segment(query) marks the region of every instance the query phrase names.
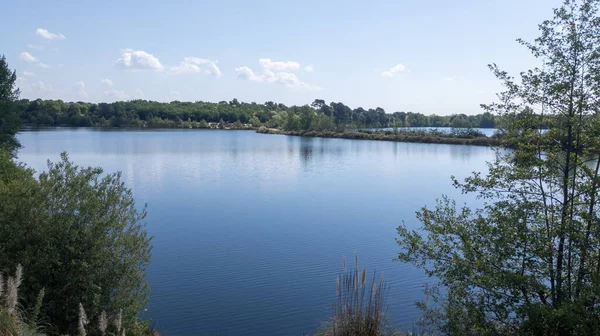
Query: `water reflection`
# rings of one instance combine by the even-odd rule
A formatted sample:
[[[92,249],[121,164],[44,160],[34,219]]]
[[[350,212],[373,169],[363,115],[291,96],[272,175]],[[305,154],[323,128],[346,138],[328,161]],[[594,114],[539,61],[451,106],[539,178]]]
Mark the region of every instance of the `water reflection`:
[[[300,157],[302,161],[304,167],[307,168],[311,160],[313,153],[314,147],[316,146],[314,142],[314,138],[310,137],[301,137],[300,140]],[[323,153],[323,148],[321,144],[321,151],[319,152]]]
[[[357,252],[368,268],[383,271],[391,284],[388,313],[397,324],[408,327],[421,314],[412,303],[422,298],[421,286],[425,280],[423,273],[411,266],[391,262],[399,250],[394,241],[396,226],[404,219],[408,225],[418,225],[413,213],[424,205],[430,205],[443,193],[458,197],[449,180],[450,174],[460,178],[472,171],[483,171],[493,154],[488,148],[478,147],[299,137],[257,134],[251,131],[182,130],[122,132],[67,129],[60,131],[27,132],[18,135],[25,148],[19,152],[19,159],[36,169],[45,168],[46,159],[58,160],[60,151],[66,150],[78,165],[103,166],[108,173],[121,170],[139,205],[149,202],[148,231],[154,238],[153,259],[147,276],[152,289],[148,314],[165,334],[182,335],[217,334],[242,335],[292,335],[311,334],[329,314],[335,279],[342,257],[351,257]],[[231,319],[231,311],[236,311],[236,319]]]

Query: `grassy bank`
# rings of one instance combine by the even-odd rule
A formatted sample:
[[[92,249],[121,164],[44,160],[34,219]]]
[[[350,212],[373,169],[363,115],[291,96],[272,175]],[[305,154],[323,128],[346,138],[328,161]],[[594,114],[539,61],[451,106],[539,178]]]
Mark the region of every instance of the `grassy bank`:
[[[494,137],[488,137],[480,133],[472,132],[452,133],[448,134],[440,132],[430,131],[408,131],[402,130],[397,132],[389,131],[370,131],[366,130],[360,131],[336,131],[332,130],[328,131],[288,131],[272,128],[260,127],[256,132],[266,134],[279,134],[295,136],[317,137],[326,138],[337,138],[361,140],[374,140],[404,142],[446,144],[484,146],[497,145],[501,144],[499,139]]]

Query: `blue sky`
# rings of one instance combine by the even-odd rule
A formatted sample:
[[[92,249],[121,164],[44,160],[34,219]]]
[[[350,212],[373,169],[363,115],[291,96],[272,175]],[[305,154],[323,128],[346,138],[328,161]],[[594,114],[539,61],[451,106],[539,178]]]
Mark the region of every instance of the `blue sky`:
[[[4,15],[0,23],[0,54],[5,54],[10,67],[17,69],[23,98],[49,98],[98,102],[140,98],[162,101],[215,101],[236,99],[262,103],[269,100],[289,105],[311,103],[315,98],[343,102],[349,106],[369,108],[382,107],[388,112],[413,111],[427,114],[480,113],[479,104],[492,102],[500,86],[485,66],[492,61],[513,74],[536,65],[535,60],[514,40],[519,37],[530,40],[537,36],[537,24],[552,17],[552,8],[560,4],[560,0],[429,0],[359,1],[349,0],[261,1],[224,0],[218,1],[9,1],[3,4]]]

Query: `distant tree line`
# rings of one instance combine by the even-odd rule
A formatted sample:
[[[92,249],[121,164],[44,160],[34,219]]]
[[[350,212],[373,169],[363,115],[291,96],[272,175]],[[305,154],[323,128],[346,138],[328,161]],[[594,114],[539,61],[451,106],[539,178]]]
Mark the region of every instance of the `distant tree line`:
[[[474,115],[457,114],[448,116],[428,115],[412,112],[402,112],[386,113],[383,108],[367,109],[360,107],[353,109],[340,102],[332,102],[328,104],[322,99],[317,99],[310,105],[288,107],[283,104],[269,101],[262,104],[240,102],[236,99],[216,103],[206,102],[188,102],[174,101],[167,103],[143,100],[121,101],[110,103],[65,102],[61,100],[33,100],[21,99],[16,104],[24,124],[31,126],[121,127],[186,128],[207,128],[209,123],[248,125],[255,127],[263,126],[291,130],[319,130],[339,128],[434,127],[450,127],[465,128],[469,127],[492,128],[497,126],[497,117],[487,112],[482,114]]]

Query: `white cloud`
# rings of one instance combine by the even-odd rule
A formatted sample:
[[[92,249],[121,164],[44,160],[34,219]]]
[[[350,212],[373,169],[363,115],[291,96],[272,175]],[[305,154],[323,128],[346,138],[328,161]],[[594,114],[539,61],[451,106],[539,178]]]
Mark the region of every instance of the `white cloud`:
[[[144,51],[135,51],[131,49],[126,49],[116,63],[116,67],[126,70],[150,70],[161,71],[165,68],[155,56]]]
[[[454,81],[454,78],[452,77],[444,77],[443,80],[446,81]]]
[[[37,35],[47,40],[64,40],[66,37],[62,34],[58,34],[52,33],[45,29],[39,28],[36,31],[36,35]]]
[[[394,77],[397,73],[405,71],[405,66],[402,64],[398,64],[394,66],[387,70],[382,72],[381,75],[384,77]]]
[[[20,59],[30,63],[37,63],[37,66],[43,68],[49,68],[49,65],[45,64],[40,62],[40,60],[29,53],[27,52],[22,52],[20,55]]]
[[[318,87],[311,85],[310,85],[299,80],[295,74],[291,73],[282,72],[277,74],[276,75],[276,82],[280,84],[284,85],[288,87],[293,87],[309,89],[319,89]]]
[[[168,70],[168,74],[175,75],[186,73],[199,73],[201,72],[215,76],[221,76],[222,74],[220,70],[216,65],[217,61],[212,61],[212,60],[194,57],[185,57],[184,59],[178,66],[172,67]]]
[[[217,67],[216,62],[212,62],[214,63],[209,63],[206,70],[205,69],[205,73],[215,76],[219,77],[223,75],[222,74],[219,68]]]
[[[113,82],[109,79],[102,79],[101,82],[103,84],[110,87],[111,86],[113,86]]]
[[[241,67],[235,68],[238,77],[245,80],[249,80],[259,82],[263,82],[264,78],[260,76],[255,75],[253,71],[248,67],[247,66],[243,66]]]
[[[75,92],[77,95],[79,97],[83,99],[88,97],[88,95],[85,89],[85,83],[82,81],[78,81],[76,82],[75,83]]]
[[[264,59],[258,59],[262,69],[262,74],[259,75],[255,74],[253,70],[246,66],[235,68],[238,78],[263,83],[277,83],[288,87],[310,89],[321,89],[317,86],[308,84],[300,80],[294,72],[300,68],[300,64],[294,61],[285,61],[287,62],[275,61],[275,62],[268,58]],[[312,65],[308,67],[312,70]]]
[[[144,99],[145,97],[144,92],[140,89],[139,88],[137,89],[136,90],[135,96],[134,94],[135,99]]]
[[[129,95],[127,95],[124,91],[120,90],[113,90],[115,89],[111,90],[104,91],[104,95],[109,98],[113,98],[116,100],[125,100],[129,99]]]
[[[300,68],[300,63],[293,61],[284,61],[286,62],[278,61],[273,61],[269,58],[265,58],[263,59],[259,59],[259,62],[262,68],[266,70],[270,70],[276,72],[287,72],[296,70]]]
[[[32,72],[24,71],[23,74],[23,76],[28,77],[33,77],[36,75]]]
[[[304,68],[305,71],[308,72],[313,72],[314,70],[313,66],[311,65],[313,64],[309,65],[305,67]]]
[[[25,61],[28,62],[36,62],[40,61],[38,59],[27,52],[22,52],[20,55],[20,59]]]
[[[39,45],[31,44],[27,44],[27,47],[31,49],[43,50],[44,48],[43,46]]]
[[[170,96],[172,100],[176,100],[180,97],[180,93],[177,91],[171,91],[170,94]]]

